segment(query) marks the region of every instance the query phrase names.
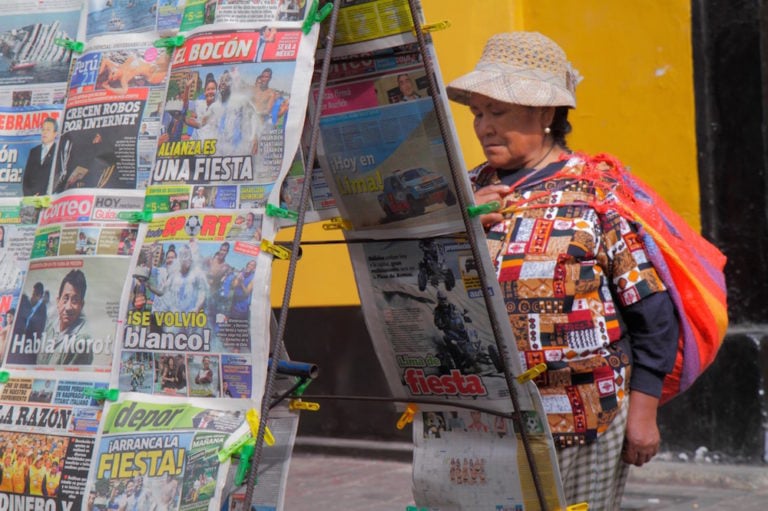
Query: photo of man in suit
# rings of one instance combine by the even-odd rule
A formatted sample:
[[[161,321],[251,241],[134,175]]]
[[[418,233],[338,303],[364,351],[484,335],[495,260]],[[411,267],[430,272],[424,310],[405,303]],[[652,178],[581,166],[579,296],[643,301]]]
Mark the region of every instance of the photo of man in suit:
[[[34,147],[29,152],[22,180],[22,188],[24,196],[46,195],[55,151],[56,147],[55,140],[58,129],[58,122],[54,119],[48,116],[43,122],[41,130],[41,144]]]

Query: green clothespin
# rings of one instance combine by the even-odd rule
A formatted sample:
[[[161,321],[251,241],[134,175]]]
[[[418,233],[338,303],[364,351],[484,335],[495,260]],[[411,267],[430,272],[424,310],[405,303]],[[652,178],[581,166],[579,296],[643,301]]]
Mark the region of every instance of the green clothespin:
[[[103,388],[87,387],[83,389],[83,394],[88,397],[90,397],[98,401],[107,400],[113,402],[117,401],[119,397],[119,389],[113,388]]]
[[[31,196],[22,198],[22,205],[30,205],[36,208],[48,208],[51,204],[51,197],[47,195],[41,196]]]
[[[234,480],[235,486],[240,486],[244,483],[251,468],[251,459],[255,451],[255,446],[250,442],[243,445],[239,453],[240,458]]]
[[[153,213],[147,209],[139,211],[122,211],[118,212],[117,217],[122,220],[125,220],[131,223],[147,223],[152,221],[153,217]]]
[[[302,25],[302,32],[307,36],[312,29],[312,26],[316,23],[320,23],[329,15],[333,8],[333,4],[329,3],[318,9],[318,0],[314,0],[311,5],[307,15]]]
[[[312,381],[312,379],[310,378],[296,378],[299,380],[303,380],[303,381],[297,388],[294,392],[293,394],[297,397],[298,397],[302,396],[305,391]]]
[[[76,53],[81,53],[84,49],[84,43],[82,42],[65,38],[54,38],[54,44],[63,47]]]
[[[284,218],[288,219],[297,220],[298,218],[298,213],[294,211],[278,207],[271,204],[267,204],[265,212],[267,216],[274,217]]]
[[[501,204],[497,201],[493,201],[485,204],[480,205],[470,206],[467,209],[469,216],[473,218],[484,214],[488,214],[497,211],[501,208]]]
[[[3,384],[8,382],[10,378],[10,373],[7,371],[0,371],[0,383],[2,383]]]
[[[171,37],[158,39],[153,42],[154,47],[160,48],[164,47],[171,51],[176,47],[178,47],[184,44],[185,39],[183,35],[178,35]]]
[[[246,444],[255,442],[254,438],[249,433],[245,433],[228,447],[223,447],[218,451],[217,456],[219,462],[224,463],[233,456],[239,453]]]

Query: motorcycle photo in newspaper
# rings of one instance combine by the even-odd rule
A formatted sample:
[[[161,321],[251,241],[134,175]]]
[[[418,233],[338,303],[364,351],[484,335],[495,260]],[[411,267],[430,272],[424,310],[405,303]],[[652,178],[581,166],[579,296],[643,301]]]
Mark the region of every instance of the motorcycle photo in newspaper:
[[[503,372],[503,365],[496,346],[490,343],[485,351],[476,329],[471,326],[472,321],[467,310],[461,311],[452,303],[448,299],[447,294],[440,289],[437,293],[437,303],[433,315],[434,324],[442,333],[442,337],[435,341],[439,351],[436,355],[441,362],[441,372],[448,373],[453,369],[457,369],[465,374],[473,373],[480,374],[488,372],[491,365],[494,369],[490,372]]]
[[[432,239],[419,240],[419,247],[423,253],[423,258],[418,264],[418,287],[420,291],[425,291],[428,283],[436,288],[442,280],[444,284],[446,291],[451,291],[455,285],[455,276],[451,268],[449,268],[445,261],[443,247],[436,245]]]

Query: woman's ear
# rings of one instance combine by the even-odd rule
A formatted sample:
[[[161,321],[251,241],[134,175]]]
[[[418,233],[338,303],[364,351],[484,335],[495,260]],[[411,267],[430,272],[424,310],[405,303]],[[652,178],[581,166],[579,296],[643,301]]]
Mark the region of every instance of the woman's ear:
[[[553,121],[555,113],[555,107],[540,107],[540,113],[541,117],[540,117],[542,124],[542,132],[546,128],[550,127]]]

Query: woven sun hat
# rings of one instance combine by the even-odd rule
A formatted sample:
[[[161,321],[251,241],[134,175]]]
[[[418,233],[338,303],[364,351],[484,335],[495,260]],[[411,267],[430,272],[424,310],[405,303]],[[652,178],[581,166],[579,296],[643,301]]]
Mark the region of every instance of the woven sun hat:
[[[532,32],[513,32],[493,35],[487,42],[478,63],[473,71],[454,80],[447,85],[447,94],[449,99],[468,106],[471,93],[480,94],[504,102],[527,106],[559,106],[576,107],[575,88],[581,77],[568,61],[564,52],[555,42],[540,33]]]

